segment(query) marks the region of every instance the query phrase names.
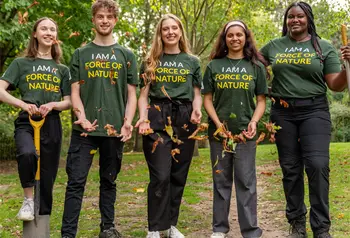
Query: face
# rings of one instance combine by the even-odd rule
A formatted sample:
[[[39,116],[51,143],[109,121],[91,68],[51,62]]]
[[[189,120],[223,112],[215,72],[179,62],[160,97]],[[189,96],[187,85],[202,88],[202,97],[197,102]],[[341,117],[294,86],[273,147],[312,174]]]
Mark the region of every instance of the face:
[[[179,25],[178,24],[175,20],[170,18],[171,19],[167,19],[162,22],[161,31],[161,36],[164,46],[168,47],[166,46],[178,45],[179,42],[182,35],[182,32]]]
[[[242,52],[246,41],[246,37],[244,29],[240,26],[232,26],[227,30],[226,37],[226,44],[228,48],[229,52],[233,53]]]
[[[308,24],[307,17],[304,11],[298,6],[294,7],[293,7],[288,11],[287,16],[287,23],[286,21],[288,32],[290,32],[292,34],[297,35],[305,33],[309,32],[308,31]]]
[[[104,36],[108,36],[108,35],[112,34],[112,33],[117,21],[117,19],[114,15],[113,12],[108,11],[108,9],[106,8],[102,8],[98,10],[92,20],[92,21],[95,26],[95,27],[97,34]]]
[[[55,23],[54,23],[50,20],[42,20],[38,25],[35,33],[34,34],[34,38],[36,38],[39,46],[50,47],[52,46],[54,42],[57,37],[57,29]]]

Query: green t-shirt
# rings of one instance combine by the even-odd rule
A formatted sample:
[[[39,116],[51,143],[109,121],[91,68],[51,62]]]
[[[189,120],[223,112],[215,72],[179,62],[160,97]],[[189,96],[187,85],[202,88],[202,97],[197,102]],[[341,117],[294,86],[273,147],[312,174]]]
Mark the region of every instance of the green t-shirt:
[[[273,73],[274,77],[272,83],[272,97],[293,98],[307,98],[326,94],[327,88],[324,75],[328,74],[340,72],[341,68],[339,58],[333,46],[325,40],[319,39],[319,43],[322,51],[323,60],[320,59],[311,43],[311,40],[303,42],[297,42],[288,36],[285,36],[271,41],[261,49],[261,52],[265,58],[272,66]]]
[[[108,136],[104,128],[106,124],[113,125],[119,134],[124,121],[125,110],[127,102],[127,84],[138,85],[137,68],[137,63],[134,54],[129,50],[117,44],[109,46],[99,46],[92,42],[76,50],[73,55],[70,67],[72,78],[72,83],[79,81],[80,87],[80,95],[84,108],[87,119],[92,123],[96,118],[98,126],[96,131],[89,133],[92,136]],[[80,125],[73,125],[74,130],[84,131]]]
[[[155,79],[150,86],[150,90],[149,95],[152,98],[161,99],[165,99],[168,97],[162,92],[161,87],[162,89],[163,85],[165,90],[172,99],[183,100],[187,100],[192,101],[194,96],[194,92],[193,88],[196,87],[201,88],[202,77],[200,67],[200,63],[197,57],[182,52],[179,54],[165,54],[160,58],[159,65],[155,71]],[[144,80],[142,76],[144,72],[144,65],[142,65],[140,72],[140,88],[144,87]]]
[[[260,62],[257,65],[245,59],[230,59],[226,57],[215,59],[208,63],[203,79],[202,94],[213,93],[213,104],[217,114],[221,122],[226,121],[229,130],[233,133],[238,134],[245,129],[246,129],[251,119],[255,109],[255,104],[254,97],[257,95],[267,95],[266,69]],[[209,128],[208,133],[210,137],[217,130],[215,125],[209,117]]]
[[[60,102],[63,96],[70,95],[70,82],[69,84],[70,76],[69,69],[65,65],[57,64],[53,59],[45,59],[24,57],[22,58],[16,58],[10,65],[0,79],[4,80],[11,84],[12,87],[19,88],[22,100],[28,103],[36,104],[38,106],[51,102]]]

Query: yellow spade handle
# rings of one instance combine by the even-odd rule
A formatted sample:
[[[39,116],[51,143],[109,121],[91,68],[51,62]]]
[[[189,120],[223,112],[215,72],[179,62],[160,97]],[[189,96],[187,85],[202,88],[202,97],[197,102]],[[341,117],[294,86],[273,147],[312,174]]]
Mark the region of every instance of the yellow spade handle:
[[[30,123],[34,130],[34,143],[37,155],[38,155],[37,168],[36,174],[35,176],[35,180],[40,180],[40,130],[45,121],[45,118],[39,121],[33,121],[29,115],[29,119]]]
[[[348,43],[347,36],[347,29],[346,25],[342,24],[341,27],[341,31],[342,43],[345,47]]]

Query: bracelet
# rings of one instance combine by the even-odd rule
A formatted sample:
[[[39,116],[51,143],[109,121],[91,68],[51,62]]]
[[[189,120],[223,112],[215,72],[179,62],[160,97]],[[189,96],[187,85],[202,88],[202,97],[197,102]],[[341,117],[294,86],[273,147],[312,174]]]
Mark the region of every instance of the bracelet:
[[[258,124],[258,121],[252,120],[249,122],[256,122],[254,123]]]

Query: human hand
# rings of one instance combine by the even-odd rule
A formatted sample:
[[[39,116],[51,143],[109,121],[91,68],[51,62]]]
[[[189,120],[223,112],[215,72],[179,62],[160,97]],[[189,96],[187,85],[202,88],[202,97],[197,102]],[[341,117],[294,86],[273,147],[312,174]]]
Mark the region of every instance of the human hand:
[[[133,126],[129,123],[128,122],[124,122],[123,126],[122,126],[120,135],[121,139],[122,142],[126,142],[128,140],[132,137]]]
[[[47,114],[52,111],[54,107],[56,104],[56,102],[49,102],[51,103],[44,104],[39,107],[39,113],[43,116],[41,117],[46,117]]]
[[[346,45],[348,46],[342,46],[341,49],[341,55],[343,56],[341,56],[343,60],[350,60],[350,45]]]
[[[24,103],[21,108],[23,109],[21,110],[28,112],[29,115],[31,116],[37,114],[39,114],[39,110],[35,104],[32,104]]]
[[[255,121],[250,121],[249,125],[248,123],[248,127],[247,129],[249,130],[246,130],[242,131],[243,134],[246,138],[251,139],[256,135],[257,127],[257,122]]]
[[[79,125],[85,130],[89,132],[95,131],[98,126],[97,123],[97,119],[92,123],[88,120],[85,118],[82,118],[78,119],[78,120],[74,122],[74,124]]]
[[[194,109],[191,114],[191,120],[190,118],[191,123],[195,124],[199,124],[201,120],[202,114],[200,109]]]
[[[140,129],[138,130],[139,134],[143,134],[147,132],[147,130],[148,132],[150,128],[150,124],[149,120],[145,119],[141,119],[141,118],[136,122],[135,127]]]

